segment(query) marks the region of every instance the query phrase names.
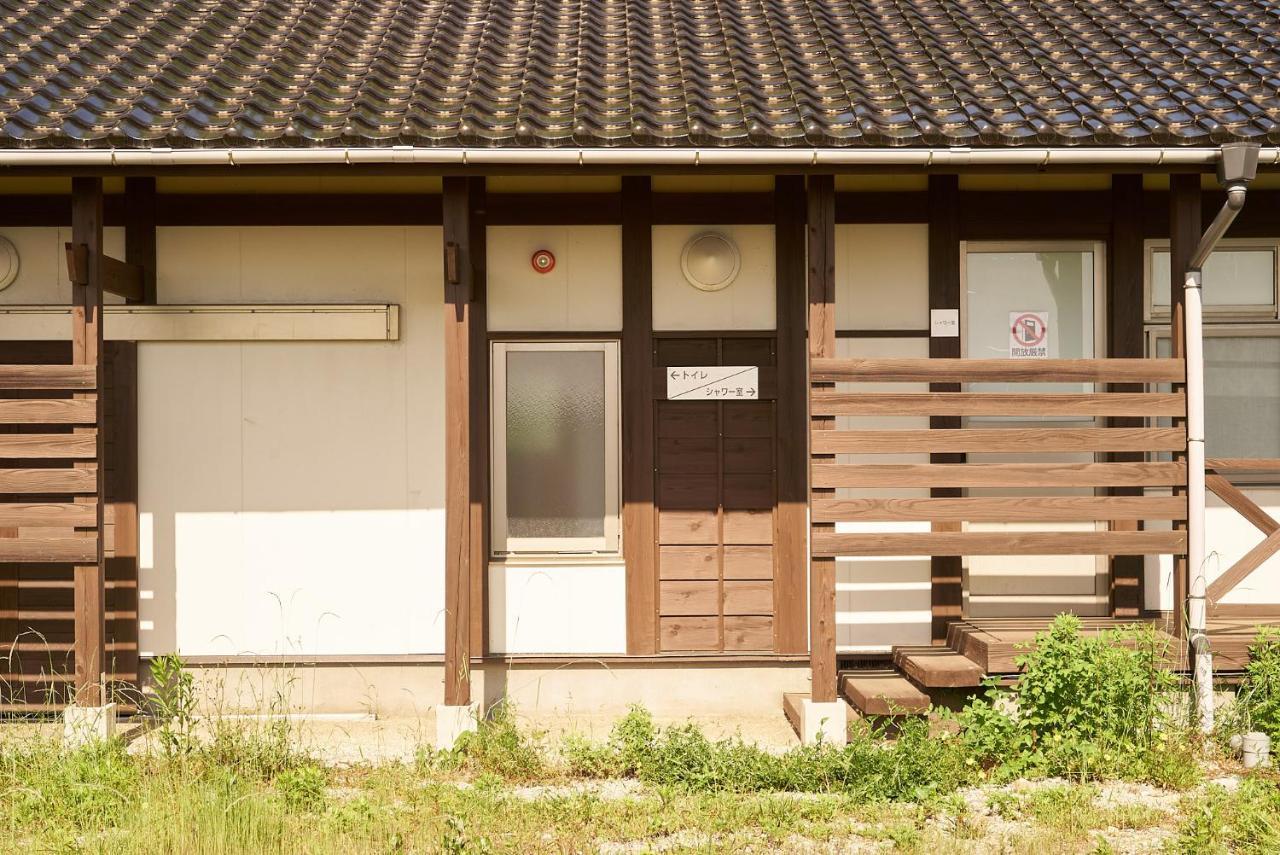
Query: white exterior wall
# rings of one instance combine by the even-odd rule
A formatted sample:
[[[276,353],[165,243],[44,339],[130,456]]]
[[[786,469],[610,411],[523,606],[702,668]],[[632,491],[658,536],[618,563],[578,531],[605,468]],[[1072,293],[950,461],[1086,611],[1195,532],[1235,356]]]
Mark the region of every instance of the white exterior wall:
[[[489,330],[527,332],[600,332],[603,339],[617,339],[622,323],[621,228],[614,226],[491,227],[487,233],[487,311]],[[597,560],[494,561],[489,564],[489,649],[500,654],[617,654],[626,652],[626,602],[625,567],[620,557]],[[531,266],[531,255],[538,250],[550,250],[557,262],[551,273],[538,273]]]
[[[836,225],[836,329],[920,329],[928,327],[927,225],[846,225]],[[878,651],[896,644],[929,644],[931,623],[930,560],[917,557],[858,557],[837,560],[837,649],[844,651]],[[928,357],[928,342],[926,338],[839,338],[837,342],[837,357]],[[928,428],[928,417],[837,417],[838,430]],[[876,523],[838,523],[837,532],[883,531],[928,532],[928,522]],[[928,454],[868,455],[838,455],[839,463],[928,463]],[[841,391],[926,392],[926,385],[908,383],[836,384]],[[928,496],[928,490],[844,489],[837,492],[847,497],[907,498]]]
[[[71,299],[71,285],[67,269],[65,244],[72,240],[71,228],[32,227],[0,229],[0,235],[12,242],[19,255],[19,273],[14,282],[0,292],[0,305],[67,305]],[[104,228],[103,239],[104,250],[109,256],[124,259],[124,229],[119,227]],[[108,303],[124,302],[120,297],[108,294],[104,298]]]
[[[775,259],[774,228],[768,225],[700,226],[655,226],[652,232],[653,303],[653,326],[656,331],[688,330],[773,330],[776,324]],[[690,238],[706,232],[716,232],[726,235],[736,244],[740,254],[741,268],[735,280],[727,288],[712,292],[700,291],[689,284],[681,270],[681,252]]]
[[[139,347],[141,649],[146,655],[176,649],[191,655],[425,653],[443,652],[443,382],[441,237],[439,228],[161,228],[158,235],[158,290],[160,302],[389,302],[401,305],[399,342],[143,343]]]

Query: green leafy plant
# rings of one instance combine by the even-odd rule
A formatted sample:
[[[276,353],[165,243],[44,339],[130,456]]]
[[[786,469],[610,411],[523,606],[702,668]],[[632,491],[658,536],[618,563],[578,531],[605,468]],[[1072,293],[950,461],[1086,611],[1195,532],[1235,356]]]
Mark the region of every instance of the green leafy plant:
[[[168,757],[189,755],[196,748],[195,725],[196,692],[193,675],[186,669],[184,661],[178,653],[156,656],[151,662],[151,672],[153,683],[153,692],[151,698],[152,709],[159,722],[158,736],[162,749]]]
[[[312,812],[320,810],[325,806],[325,790],[327,783],[327,775],[324,769],[316,765],[308,763],[282,772],[275,781],[277,790],[290,810],[301,812]]]
[[[1269,735],[1274,740],[1280,739],[1280,629],[1273,627],[1262,627],[1250,649],[1250,659],[1237,696],[1238,711],[1243,715],[1240,730],[1259,730]]]
[[[545,771],[546,764],[542,749],[537,740],[520,730],[511,706],[504,703],[494,707],[487,718],[479,722],[476,731],[461,733],[454,748],[438,759],[444,768],[465,768],[478,773],[486,773],[507,780],[531,781]]]
[[[1111,776],[1152,781],[1173,786],[1189,786],[1198,776],[1194,755],[1196,740],[1171,709],[1171,700],[1179,697],[1178,681],[1165,667],[1168,642],[1146,625],[1085,635],[1081,633],[1079,618],[1060,614],[1048,631],[1037,635],[1033,648],[1016,659],[1023,672],[1010,690],[992,686],[957,716],[971,760],[1000,779],[1018,775],[1060,775],[1085,779]]]

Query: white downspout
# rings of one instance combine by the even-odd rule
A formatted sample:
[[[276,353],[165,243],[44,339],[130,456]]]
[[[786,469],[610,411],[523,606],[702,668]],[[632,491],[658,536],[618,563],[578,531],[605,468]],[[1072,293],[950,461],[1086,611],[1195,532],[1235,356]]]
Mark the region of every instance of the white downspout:
[[[1189,571],[1188,612],[1189,642],[1194,655],[1194,682],[1199,725],[1206,734],[1212,731],[1214,722],[1212,654],[1206,632],[1207,626],[1205,555],[1205,473],[1202,290],[1202,272],[1198,269],[1188,271],[1184,283],[1184,300],[1187,422],[1187,542]]]
[[[1189,577],[1187,611],[1188,641],[1194,657],[1193,675],[1199,724],[1204,733],[1212,732],[1214,720],[1212,651],[1207,633],[1207,595],[1205,531],[1205,443],[1202,269],[1213,250],[1246,202],[1247,182],[1254,176],[1253,167],[1242,168],[1239,164],[1240,149],[1231,152],[1233,173],[1243,170],[1243,177],[1234,174],[1223,180],[1229,197],[1200,240],[1184,279],[1184,303],[1187,423],[1187,554]],[[1228,156],[1224,146],[1223,163]],[[1220,163],[1219,176],[1224,173]]]

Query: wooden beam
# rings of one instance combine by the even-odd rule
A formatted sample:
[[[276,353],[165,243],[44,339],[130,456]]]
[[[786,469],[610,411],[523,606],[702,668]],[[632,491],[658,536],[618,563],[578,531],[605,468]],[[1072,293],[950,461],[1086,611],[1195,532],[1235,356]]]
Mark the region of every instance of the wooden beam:
[[[807,266],[809,315],[808,350],[810,360],[835,357],[835,200],[834,177],[827,174],[809,177],[807,191]],[[829,702],[837,699],[836,613],[836,569],[834,556],[816,556],[810,553],[810,627],[811,697],[814,702]],[[811,417],[811,431],[828,430],[835,428],[835,418],[826,416]],[[834,533],[834,526],[826,523],[813,523],[811,538]],[[831,492],[811,484],[812,500],[827,497]]]
[[[653,387],[652,252],[653,198],[649,177],[623,177],[622,182],[622,250],[623,324],[621,348],[622,469],[623,473],[623,547],[626,572],[627,653],[633,655],[655,654],[659,650],[658,599],[656,560]]]
[[[471,656],[483,656],[488,650],[488,561],[490,552],[489,501],[490,472],[489,371],[489,346],[487,338],[487,229],[488,201],[485,177],[470,177],[468,190],[470,198],[468,235],[471,243],[471,302],[468,313],[470,328],[470,447],[469,451],[470,489],[470,598]]]
[[[1146,355],[1143,331],[1144,305],[1144,245],[1142,176],[1137,174],[1112,176],[1110,237],[1107,254],[1106,305],[1106,356],[1112,358],[1140,358]],[[1111,612],[1114,617],[1139,617],[1145,605],[1144,583],[1145,579],[1144,560],[1138,556],[1118,555],[1109,559]],[[1145,422],[1144,416],[1156,414],[1155,413],[1110,414],[1106,424],[1112,428],[1141,428]],[[1145,459],[1142,450],[1132,451],[1113,451],[1104,458],[1112,462],[1135,462]],[[1142,384],[1115,384],[1109,397],[1127,394],[1141,396],[1144,390]],[[1111,531],[1138,531],[1142,525],[1138,520],[1112,520]],[[1111,496],[1141,496],[1141,488],[1113,487],[1108,491]],[[1176,416],[1185,416],[1185,402],[1178,397]]]
[[[857,534],[815,533],[812,548],[816,555],[847,556],[1030,555],[1110,555],[1119,554],[1152,555],[1184,552],[1186,548],[1186,532],[1164,531],[1105,532],[934,532],[927,533],[893,533]]]
[[[934,175],[928,179],[928,300],[930,310],[938,309],[959,311],[961,299],[960,284],[961,204],[958,175]],[[953,556],[933,556],[931,560],[931,639],[937,645],[945,642],[949,625],[962,617],[962,567],[960,558]],[[931,360],[959,360],[961,337],[952,337],[929,337],[929,356]],[[955,429],[961,426],[960,416],[932,415],[929,423],[930,429]],[[963,464],[966,456],[961,453],[930,453],[931,464]],[[958,498],[962,490],[952,486],[933,486],[929,496],[936,498]],[[958,383],[934,381],[929,388],[931,393],[952,393],[961,391]],[[959,531],[959,523],[933,522],[930,528],[936,532]],[[972,214],[980,219],[990,218],[990,211],[977,211]]]
[[[95,461],[75,463],[74,467],[93,471],[95,513],[93,561],[76,564],[74,570],[75,699],[79,705],[102,706],[107,700],[104,674],[108,670],[106,658],[104,523],[104,487],[102,475],[104,434],[95,427],[76,427],[75,432],[94,432],[96,446]],[[95,391],[102,388],[103,334],[102,313],[103,249],[103,187],[101,178],[75,177],[72,183],[72,243],[86,247],[85,282],[72,285],[72,364],[90,367],[94,375],[94,392],[78,392],[77,396],[92,395],[96,408],[96,425],[103,424],[103,400]]]
[[[123,262],[109,256],[102,255],[99,260],[102,280],[101,287],[103,291],[123,297],[132,302],[140,302],[143,295],[142,272],[138,266]],[[86,285],[88,281],[88,248],[84,243],[65,243],[65,249],[69,280],[74,285]]]
[[[157,263],[157,199],[156,178],[147,176],[126,178],[124,214],[125,220],[125,261],[141,269],[142,296],[136,302],[154,305],[157,301],[156,287]]]
[[[478,221],[476,209],[482,206],[481,189],[471,178],[449,177],[444,179],[443,238],[447,274],[444,286],[446,516],[445,601],[445,705],[464,706],[471,702],[470,662],[472,647],[472,620],[473,538],[481,535],[473,530],[473,488],[472,453],[475,436],[473,428],[472,370],[485,370],[472,364],[475,336],[483,337],[484,330],[478,328],[472,304],[478,270],[483,271],[483,260],[476,257],[477,245],[473,231]]]
[[[797,176],[779,176],[775,183],[775,231],[777,363],[777,509],[775,514],[773,591],[775,652],[784,653],[803,653],[807,645],[806,608],[808,454],[804,440],[808,429],[806,364],[807,360],[806,326],[807,294],[805,242],[806,238],[806,204],[804,178]]]
[[[1182,382],[1185,377],[1185,362],[1180,359],[971,359],[933,357],[929,359],[895,358],[869,359],[816,359],[811,370],[811,380],[836,382],[928,382],[948,385],[970,382],[1095,382],[1099,383]]]
[[[1184,276],[1202,234],[1201,216],[1202,202],[1199,176],[1182,174],[1170,175],[1169,212],[1170,238],[1170,279],[1171,311],[1170,337],[1173,357],[1180,359],[1185,357],[1185,327]],[[1189,567],[1185,556],[1175,556],[1173,563],[1173,633],[1181,638],[1185,636],[1189,588]],[[1175,529],[1185,527],[1175,523]]]

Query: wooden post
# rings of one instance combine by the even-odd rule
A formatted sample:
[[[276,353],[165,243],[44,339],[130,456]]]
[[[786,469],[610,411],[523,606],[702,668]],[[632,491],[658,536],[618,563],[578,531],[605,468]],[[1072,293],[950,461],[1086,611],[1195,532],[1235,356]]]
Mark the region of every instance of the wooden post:
[[[485,352],[475,341],[484,337],[483,310],[476,311],[475,298],[483,296],[484,239],[475,232],[483,230],[483,179],[450,176],[443,179],[443,206],[445,386],[446,553],[445,562],[445,676],[444,703],[449,706],[467,706],[470,702],[470,663],[472,647],[473,577],[475,560],[484,563],[485,555],[478,556],[474,541],[483,541],[483,487],[477,490],[477,472],[473,463],[478,431],[476,410],[487,407],[487,401],[472,399],[476,384],[472,372],[484,372],[484,365],[473,365],[476,354]]]
[[[102,380],[103,329],[102,314],[103,183],[101,178],[77,177],[72,182],[72,243],[87,247],[86,283],[72,285],[72,363],[93,366],[96,376],[93,393],[76,393],[75,398],[92,397],[96,404],[95,426],[91,428],[74,428],[75,432],[93,431],[96,437],[96,456],[91,463],[77,463],[76,467],[93,468],[96,474],[96,494],[76,499],[95,503],[95,519],[96,563],[75,566],[73,587],[74,611],[75,703],[96,708],[106,703],[104,521],[104,496],[102,470],[104,455]]]
[[[778,370],[777,417],[777,503],[774,538],[774,650],[779,653],[803,653],[806,649],[805,593],[806,585],[808,504],[808,458],[807,451],[808,405],[806,339],[807,284],[806,279],[806,200],[803,176],[777,176],[775,187],[776,326],[777,333],[776,360]]]
[[[482,656],[488,648],[488,560],[490,552],[489,496],[490,480],[489,346],[487,338],[487,245],[486,186],[484,177],[473,177],[469,179],[471,200],[469,230],[472,277],[471,300],[468,312],[470,327],[470,429],[471,443],[469,451],[470,491],[470,598],[471,656]]]
[[[1114,358],[1140,358],[1144,356],[1143,326],[1144,306],[1143,287],[1144,265],[1143,191],[1141,174],[1112,176],[1112,222],[1107,257],[1108,272],[1106,286],[1107,356]],[[1137,618],[1144,606],[1144,560],[1142,556],[1111,556],[1110,593],[1112,616],[1119,618]],[[1107,426],[1121,428],[1142,428],[1145,421],[1142,417],[1109,417]],[[1105,459],[1115,462],[1141,462],[1145,456],[1140,452],[1112,452]],[[1141,525],[1135,520],[1115,520],[1110,525],[1111,531],[1138,531]],[[1142,488],[1113,487],[1108,493],[1118,496],[1142,496]],[[1111,384],[1111,390],[1117,392],[1143,392],[1143,384]]]
[[[646,176],[629,176],[622,179],[622,250],[623,324],[621,348],[622,471],[623,485],[623,546],[626,577],[627,653],[635,655],[658,653],[656,545],[655,532],[654,481],[652,251],[652,201],[650,179]]]
[[[928,179],[928,276],[929,308],[959,311],[960,306],[960,263],[959,181],[957,175],[935,175]],[[962,617],[963,591],[962,559],[959,555],[931,556],[931,639],[936,644],[945,643],[949,625]],[[961,337],[931,337],[929,343],[929,358],[959,358],[961,354]],[[931,416],[930,429],[953,429],[962,426],[959,416]],[[966,457],[961,453],[931,453],[930,463],[964,464]],[[931,488],[931,497],[948,498],[963,495],[960,488]],[[960,531],[960,523],[934,522],[930,529],[935,532]],[[960,391],[960,384],[937,383],[929,385],[932,392]]]
[[[807,267],[809,314],[808,349],[810,359],[835,357],[835,196],[833,175],[810,176],[807,191]],[[837,668],[835,622],[835,558],[810,557],[810,625],[811,699],[815,702],[830,702],[837,700]],[[831,430],[836,425],[833,417],[811,417],[811,430]],[[812,534],[834,530],[834,524],[816,523],[811,526]],[[812,496],[834,492],[827,489],[811,489]]]
[[[1184,277],[1202,234],[1202,204],[1199,174],[1175,174],[1170,177],[1170,276],[1171,318],[1170,336],[1172,355],[1176,358],[1184,358],[1186,353],[1184,301]],[[1185,556],[1175,556],[1173,563],[1173,629],[1179,637],[1185,636],[1187,599],[1189,583],[1189,568]],[[1185,523],[1180,521],[1175,523],[1176,529],[1185,529]],[[1176,495],[1185,495],[1185,489],[1174,489]]]

